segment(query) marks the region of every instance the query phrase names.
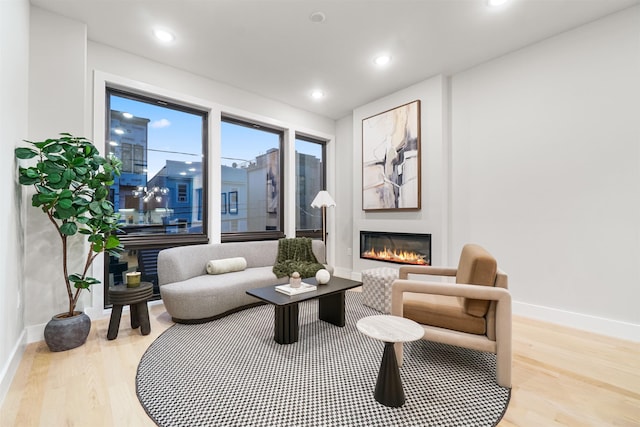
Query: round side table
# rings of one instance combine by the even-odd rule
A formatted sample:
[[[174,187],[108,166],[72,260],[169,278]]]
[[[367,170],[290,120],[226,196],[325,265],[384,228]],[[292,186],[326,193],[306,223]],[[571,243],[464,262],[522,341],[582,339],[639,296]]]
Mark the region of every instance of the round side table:
[[[424,329],[417,323],[409,319],[388,315],[378,315],[361,318],[356,325],[359,331],[370,337],[384,342],[385,346],[374,394],[376,401],[388,407],[401,407],[405,402],[405,398],[394,348],[394,343],[414,341],[420,339],[424,334]]]
[[[111,286],[108,291],[109,299],[113,305],[107,335],[108,341],[117,338],[121,318],[122,310],[124,305],[130,305],[131,328],[135,329],[139,327],[142,335],[148,335],[151,329],[148,311],[147,302],[153,295],[153,284],[148,282],[143,282],[137,287],[130,288],[124,285]]]

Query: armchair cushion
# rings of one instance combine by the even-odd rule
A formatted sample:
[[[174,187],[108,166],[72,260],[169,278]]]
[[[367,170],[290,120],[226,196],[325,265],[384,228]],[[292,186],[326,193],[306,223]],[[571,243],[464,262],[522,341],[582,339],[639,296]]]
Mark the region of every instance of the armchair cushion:
[[[458,298],[450,296],[427,294],[406,293],[404,296],[403,311],[403,316],[422,324],[474,334],[483,335],[486,331],[486,319],[483,317],[476,317],[465,313],[463,306]]]
[[[456,283],[460,283],[487,286],[494,286],[497,272],[497,263],[494,257],[480,246],[473,244],[467,244],[463,248],[458,267],[456,278]],[[462,298],[462,304],[464,312],[471,316],[480,317],[485,318],[491,301],[466,298]]]

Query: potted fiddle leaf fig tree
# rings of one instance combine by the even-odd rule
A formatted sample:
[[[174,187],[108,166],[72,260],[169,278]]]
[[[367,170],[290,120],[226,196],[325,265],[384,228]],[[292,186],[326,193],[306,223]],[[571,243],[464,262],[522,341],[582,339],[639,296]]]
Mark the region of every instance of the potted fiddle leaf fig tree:
[[[109,188],[114,182],[114,175],[120,175],[121,161],[112,155],[105,157],[100,156],[98,149],[88,139],[62,132],[59,137],[37,142],[25,141],[31,146],[15,148],[15,157],[24,160],[35,159],[36,163],[26,167],[19,166],[19,184],[35,188],[30,204],[42,210],[55,229],[61,241],[62,271],[68,299],[68,311],[53,316],[45,328],[45,340],[51,351],[65,351],[79,346],[85,343],[91,327],[90,319],[85,313],[75,310],[82,290],[101,282],[97,279],[89,276],[91,265],[98,255],[105,252],[118,257],[123,248],[115,232],[118,226],[119,214],[115,212],[113,204],[109,199]],[[83,265],[81,272],[69,272],[69,264],[77,255],[70,250],[71,239],[78,239],[80,234],[87,237],[86,253],[78,254],[83,260],[77,260],[73,265]]]

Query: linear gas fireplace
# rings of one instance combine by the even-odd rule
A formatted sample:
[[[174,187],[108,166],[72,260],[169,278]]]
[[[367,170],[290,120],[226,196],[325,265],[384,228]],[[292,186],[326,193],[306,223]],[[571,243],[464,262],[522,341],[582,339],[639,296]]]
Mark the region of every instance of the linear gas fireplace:
[[[422,265],[431,265],[431,234],[403,233],[362,231],[360,231],[360,258],[401,264]]]

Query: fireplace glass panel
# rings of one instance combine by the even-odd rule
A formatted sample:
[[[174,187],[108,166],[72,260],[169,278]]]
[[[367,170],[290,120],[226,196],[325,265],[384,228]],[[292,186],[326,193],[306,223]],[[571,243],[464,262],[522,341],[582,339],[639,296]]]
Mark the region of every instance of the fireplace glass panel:
[[[431,265],[431,234],[402,233],[360,231],[360,258],[401,264],[420,265]]]

